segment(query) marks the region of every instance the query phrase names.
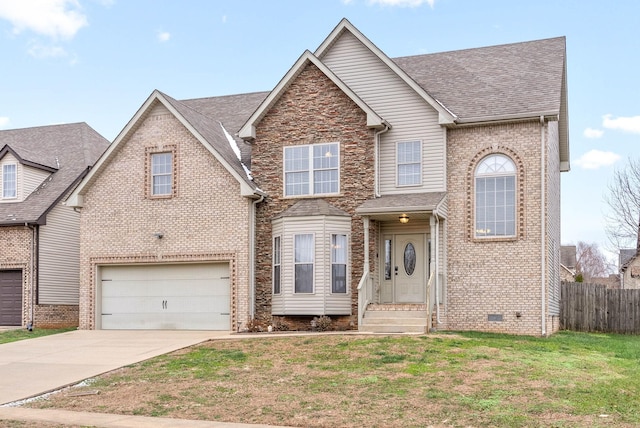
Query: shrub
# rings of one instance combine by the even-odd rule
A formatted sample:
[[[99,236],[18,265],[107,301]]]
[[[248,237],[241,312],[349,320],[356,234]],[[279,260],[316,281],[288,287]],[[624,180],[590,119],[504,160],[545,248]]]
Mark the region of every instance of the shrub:
[[[312,323],[312,330],[315,324],[315,330],[320,331],[327,331],[331,329],[331,325],[332,321],[331,318],[325,315],[323,315],[319,317],[314,317]]]

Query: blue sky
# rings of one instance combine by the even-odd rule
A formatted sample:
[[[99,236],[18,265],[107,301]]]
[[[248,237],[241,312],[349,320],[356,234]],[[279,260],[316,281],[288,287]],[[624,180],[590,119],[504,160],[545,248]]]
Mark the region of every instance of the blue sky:
[[[571,171],[562,176],[562,242],[566,244],[584,241],[608,247],[603,225],[607,207],[603,199],[615,169],[623,167],[629,157],[635,157],[640,139],[640,24],[640,1],[547,0],[525,1],[503,0],[193,0],[0,0],[0,129],[6,129],[84,121],[112,141],[155,88],[181,99],[271,90],[306,49],[313,51],[344,16],[390,57],[430,53],[562,36],[567,36]]]

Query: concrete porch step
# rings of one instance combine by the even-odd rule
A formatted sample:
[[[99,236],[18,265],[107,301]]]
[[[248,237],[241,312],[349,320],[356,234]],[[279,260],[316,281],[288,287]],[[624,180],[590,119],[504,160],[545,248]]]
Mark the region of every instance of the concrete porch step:
[[[424,333],[427,329],[427,321],[428,313],[426,309],[416,308],[418,310],[411,310],[389,307],[384,308],[376,307],[376,309],[366,311],[360,327],[360,331],[378,333]]]

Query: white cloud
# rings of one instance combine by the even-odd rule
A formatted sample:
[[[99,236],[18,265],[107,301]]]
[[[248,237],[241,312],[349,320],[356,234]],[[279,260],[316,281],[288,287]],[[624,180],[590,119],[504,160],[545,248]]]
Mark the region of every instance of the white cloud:
[[[424,4],[428,4],[432,9],[434,6],[436,0],[369,0],[369,4],[378,4],[382,6],[392,6],[405,7],[418,7]]]
[[[610,129],[619,130],[636,134],[640,134],[640,116],[627,117],[623,117],[613,118],[611,114],[603,115],[603,127]]]
[[[162,42],[166,42],[170,40],[171,36],[171,35],[169,32],[159,31],[157,35],[158,41]]]
[[[65,49],[58,45],[51,45],[41,44],[37,42],[33,42],[29,44],[28,53],[35,58],[41,59],[50,58],[60,58],[67,57],[68,55]]]
[[[620,155],[610,152],[599,151],[594,149],[588,152],[583,155],[578,159],[574,161],[574,163],[584,169],[598,169],[601,167],[611,166],[621,158]]]
[[[586,128],[583,133],[586,138],[594,139],[601,138],[604,133],[604,131],[597,129],[590,128]]]
[[[0,128],[4,128],[5,127],[9,124],[10,120],[8,117],[0,117]]]
[[[7,20],[13,25],[13,34],[19,34],[26,30],[55,39],[63,39],[67,40],[73,38],[80,29],[88,25],[87,17],[81,12],[81,6],[77,0],[0,0],[0,18]]]

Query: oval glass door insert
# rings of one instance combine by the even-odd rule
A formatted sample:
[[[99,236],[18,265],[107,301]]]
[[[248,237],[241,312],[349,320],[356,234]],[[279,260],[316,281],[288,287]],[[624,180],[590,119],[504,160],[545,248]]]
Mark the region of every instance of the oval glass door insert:
[[[414,273],[416,265],[416,251],[414,246],[412,243],[408,243],[404,250],[404,268],[407,275],[410,276]]]

